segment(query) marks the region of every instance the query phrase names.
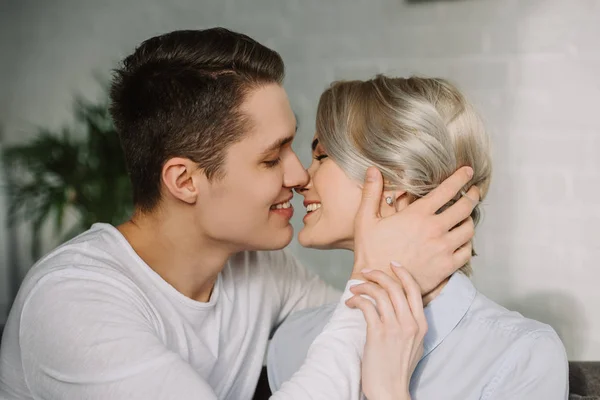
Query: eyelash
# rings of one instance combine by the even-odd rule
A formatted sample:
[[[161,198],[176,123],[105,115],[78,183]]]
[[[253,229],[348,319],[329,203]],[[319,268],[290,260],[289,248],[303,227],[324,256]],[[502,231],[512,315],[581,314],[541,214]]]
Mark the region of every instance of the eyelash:
[[[267,167],[268,168],[273,168],[277,166],[280,163],[281,159],[279,156],[277,159],[270,161],[265,161],[264,163]]]
[[[324,155],[326,154],[322,155],[316,156],[313,158],[318,161],[324,160],[323,159],[328,157],[328,155]]]

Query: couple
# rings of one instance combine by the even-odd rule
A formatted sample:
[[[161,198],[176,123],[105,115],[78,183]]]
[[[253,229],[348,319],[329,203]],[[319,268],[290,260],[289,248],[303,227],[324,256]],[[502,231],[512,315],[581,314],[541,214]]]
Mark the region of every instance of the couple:
[[[306,173],[290,146],[297,126],[282,84],[284,68],[280,55],[246,36],[220,29],[179,31],[146,40],[116,71],[111,93],[113,119],[119,132],[134,191],[135,212],[131,220],[117,227],[99,224],[45,256],[28,272],[9,316],[0,353],[0,397],[8,399],[251,399],[260,373],[268,341],[277,328],[268,359],[274,399],[358,399],[363,391],[370,400],[421,398],[566,398],[566,361],[562,345],[551,328],[500,308],[476,292],[462,272],[454,272],[470,263],[479,189],[485,195],[490,173],[487,140],[477,118],[460,94],[443,80],[377,78],[371,81],[336,83],[321,96],[313,153],[315,160]],[[352,273],[343,294],[329,287],[282,249],[292,238],[290,198],[294,189],[304,195],[308,213],[299,240],[310,247],[351,249],[356,253]]]

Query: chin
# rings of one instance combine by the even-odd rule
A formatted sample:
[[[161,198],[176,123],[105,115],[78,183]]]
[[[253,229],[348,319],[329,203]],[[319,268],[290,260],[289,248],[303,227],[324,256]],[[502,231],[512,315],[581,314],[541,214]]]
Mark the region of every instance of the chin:
[[[329,249],[335,249],[333,241],[329,241],[321,239],[315,238],[314,232],[310,232],[310,230],[305,227],[299,233],[298,238],[298,242],[304,247],[324,250]]]
[[[290,224],[284,228],[279,229],[270,236],[269,243],[265,243],[264,246],[261,246],[260,250],[277,250],[282,249],[289,245],[293,238],[294,232],[293,228]]]

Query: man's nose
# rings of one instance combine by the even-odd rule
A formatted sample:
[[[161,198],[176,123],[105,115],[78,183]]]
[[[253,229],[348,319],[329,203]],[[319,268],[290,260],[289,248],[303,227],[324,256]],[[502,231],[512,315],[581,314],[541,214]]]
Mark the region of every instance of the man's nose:
[[[310,179],[307,171],[306,171],[298,158],[294,153],[290,158],[289,162],[286,169],[284,173],[284,186],[286,187],[293,188],[297,190],[304,187],[308,184]]]

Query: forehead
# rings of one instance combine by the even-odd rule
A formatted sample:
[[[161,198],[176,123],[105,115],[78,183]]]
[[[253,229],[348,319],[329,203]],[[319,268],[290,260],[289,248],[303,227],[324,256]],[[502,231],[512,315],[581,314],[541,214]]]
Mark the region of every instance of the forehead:
[[[295,132],[296,124],[295,116],[292,110],[286,93],[282,86],[275,84],[269,84],[255,89],[250,92],[241,107],[241,111],[250,118],[251,124],[251,128],[249,132],[249,137],[258,144],[262,144],[267,145],[278,139],[288,136]]]

